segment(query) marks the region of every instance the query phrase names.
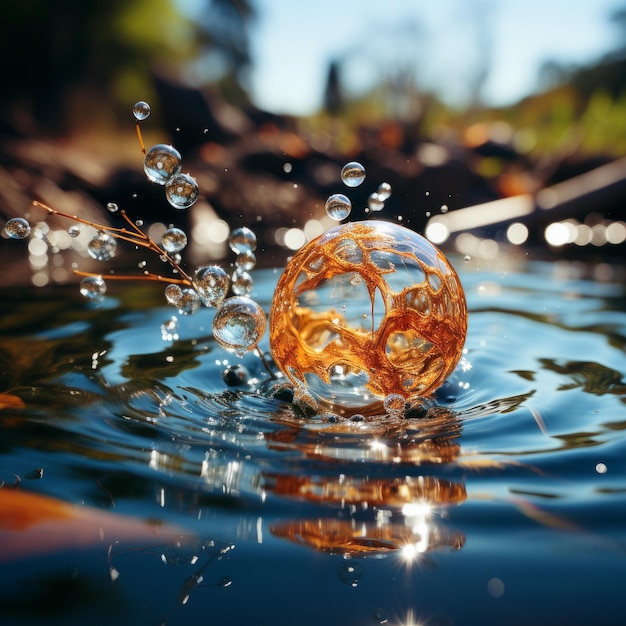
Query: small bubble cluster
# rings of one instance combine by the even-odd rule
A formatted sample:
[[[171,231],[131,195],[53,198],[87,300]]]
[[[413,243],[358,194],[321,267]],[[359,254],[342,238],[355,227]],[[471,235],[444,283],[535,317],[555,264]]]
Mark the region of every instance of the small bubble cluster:
[[[31,227],[27,220],[20,217],[12,218],[7,221],[2,231],[3,236],[13,239],[24,239],[30,235]]]
[[[179,337],[178,330],[179,332],[179,322],[177,316],[173,316],[161,324],[161,334],[163,341],[170,341],[177,340]]]

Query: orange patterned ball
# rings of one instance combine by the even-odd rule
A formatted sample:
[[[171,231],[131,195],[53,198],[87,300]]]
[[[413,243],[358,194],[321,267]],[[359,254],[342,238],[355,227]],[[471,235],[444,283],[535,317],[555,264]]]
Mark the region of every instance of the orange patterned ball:
[[[392,223],[372,220],[349,223],[332,228],[300,249],[287,265],[277,285],[270,313],[270,346],[275,363],[293,383],[304,388],[317,399],[339,411],[378,406],[389,394],[399,394],[407,401],[431,393],[445,381],[460,360],[467,329],[467,310],[465,298],[458,276],[443,254],[425,238],[402,226]]]

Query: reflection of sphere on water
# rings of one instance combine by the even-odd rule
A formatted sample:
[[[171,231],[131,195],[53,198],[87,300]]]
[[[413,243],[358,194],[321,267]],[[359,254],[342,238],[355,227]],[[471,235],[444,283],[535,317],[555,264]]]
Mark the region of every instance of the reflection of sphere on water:
[[[417,233],[396,224],[373,220],[342,225],[331,229],[301,249],[288,264],[277,285],[270,314],[270,339],[272,354],[277,365],[294,383],[305,386],[312,394],[333,405],[355,408],[380,402],[390,394],[398,394],[407,400],[432,392],[444,382],[460,359],[467,328],[467,312],[464,294],[457,275],[441,252]]]

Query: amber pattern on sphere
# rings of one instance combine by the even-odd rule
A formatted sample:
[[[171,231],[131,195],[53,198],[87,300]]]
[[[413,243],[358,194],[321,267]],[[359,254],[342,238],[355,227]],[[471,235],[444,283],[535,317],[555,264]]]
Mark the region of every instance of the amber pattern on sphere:
[[[304,386],[314,397],[339,408],[367,407],[379,403],[389,394],[399,394],[408,400],[431,393],[445,381],[460,360],[467,330],[467,310],[463,289],[456,273],[442,253],[427,240],[411,230],[393,223],[372,220],[345,224],[331,229],[301,248],[287,265],[277,285],[270,313],[270,342],[272,355],[279,368],[296,385]]]

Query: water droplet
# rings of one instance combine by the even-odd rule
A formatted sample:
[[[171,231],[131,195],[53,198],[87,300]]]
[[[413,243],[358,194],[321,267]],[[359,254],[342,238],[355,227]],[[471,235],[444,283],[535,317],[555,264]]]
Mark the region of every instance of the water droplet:
[[[471,256],[469,255],[465,255],[464,258],[465,263],[467,263],[471,260]]]
[[[138,121],[142,121],[148,118],[150,114],[151,110],[150,106],[147,102],[143,101],[138,101],[133,107],[132,111],[134,116]]]
[[[224,577],[221,577],[218,583],[218,586],[223,587],[228,587],[232,585],[232,580],[231,578],[227,576],[222,576]]]
[[[14,239],[22,239],[27,238],[31,231],[31,227],[27,220],[20,217],[12,218],[7,221],[2,231],[4,236]]]
[[[338,574],[341,581],[346,584],[352,587],[357,587],[364,572],[364,568],[360,563],[353,561],[347,561],[339,564],[338,569]]]
[[[443,214],[447,213],[449,209],[447,205],[443,204],[440,209]]]
[[[394,417],[400,417],[404,414],[406,403],[404,397],[399,394],[389,394],[384,398],[383,405],[385,410],[388,415]]]
[[[233,230],[229,239],[229,244],[230,248],[234,253],[239,254],[246,252],[252,252],[256,249],[257,243],[256,236],[252,230],[247,227],[241,227]]]
[[[180,297],[176,303],[179,313],[185,315],[190,315],[196,312],[201,307],[201,301],[199,295],[192,289],[183,289],[181,293]]]
[[[90,276],[82,279],[80,283],[80,291],[81,295],[90,300],[95,301],[101,300],[104,296],[106,294],[107,288],[105,281],[99,276]]]
[[[161,244],[163,249],[169,253],[176,253],[181,251],[187,244],[187,237],[184,231],[174,227],[169,229],[162,235]]]
[[[392,191],[392,189],[391,185],[387,182],[382,182],[379,186],[377,191],[379,195],[384,200],[388,199],[391,195]]]
[[[107,210],[111,213],[117,213],[119,209],[119,208],[117,204],[118,203],[110,202],[106,205]]]
[[[248,271],[252,270],[256,265],[256,256],[251,250],[247,250],[238,254],[235,260],[235,264],[236,268],[241,270]]]
[[[384,199],[380,194],[375,192],[370,195],[368,199],[368,207],[371,211],[376,212],[381,211],[384,207]]]
[[[146,154],[144,161],[144,170],[149,180],[158,184],[165,185],[170,178],[180,172],[181,168],[181,155],[176,149],[169,145],[161,144],[157,144],[149,149]]]
[[[81,231],[81,227],[77,225],[73,225],[68,228],[68,233],[70,237],[75,238],[79,236]]]
[[[167,302],[172,305],[177,306],[182,296],[182,288],[177,284],[171,283],[173,284],[168,284],[164,291]]]
[[[240,386],[246,384],[250,379],[250,372],[246,367],[240,364],[232,364],[227,366],[222,375],[224,382],[229,386]]]
[[[347,218],[351,211],[352,206],[350,201],[344,194],[333,194],[326,200],[325,207],[327,213],[330,218],[339,221]]]
[[[364,420],[364,416],[361,414],[358,413],[353,415],[350,418],[351,421],[356,422],[363,422]]]
[[[265,332],[266,324],[265,314],[258,303],[244,296],[234,296],[224,301],[217,311],[213,323],[213,335],[218,344],[226,350],[240,354],[255,348]]]
[[[386,611],[382,609],[377,609],[373,614],[372,616],[374,620],[375,620],[380,624],[386,624],[388,623],[388,619]]]
[[[227,273],[219,265],[211,266],[201,267],[196,270],[193,280],[193,286],[205,305],[211,307],[218,307],[223,301],[227,294],[230,284],[230,279]]]
[[[163,341],[171,341],[179,339],[178,329],[179,331],[179,324],[177,316],[172,316],[170,319],[165,321],[161,326],[161,333]]]
[[[199,188],[195,179],[188,174],[175,174],[167,181],[165,190],[168,202],[176,209],[184,209],[188,208],[194,204],[198,198],[199,194]]]
[[[291,163],[288,162],[283,165],[283,171],[286,173],[291,173],[293,168]]]
[[[96,260],[101,261],[107,261],[113,258],[115,254],[117,245],[115,238],[105,232],[101,231],[89,242],[87,250],[90,256]]]
[[[353,188],[362,184],[366,176],[364,166],[357,162],[353,161],[344,165],[341,171],[341,179],[346,186]]]
[[[248,295],[252,290],[254,285],[254,281],[249,273],[245,271],[237,269],[232,275],[231,283],[233,292],[237,295]]]

